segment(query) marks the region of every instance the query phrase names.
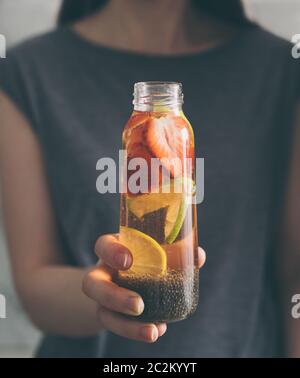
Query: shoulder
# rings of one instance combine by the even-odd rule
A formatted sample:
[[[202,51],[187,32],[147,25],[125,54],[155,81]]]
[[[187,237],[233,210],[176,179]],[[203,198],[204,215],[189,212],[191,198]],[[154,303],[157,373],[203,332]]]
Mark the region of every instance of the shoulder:
[[[68,44],[62,36],[64,35],[64,29],[56,29],[52,31],[32,38],[24,41],[8,49],[5,59],[0,59],[0,87],[5,90],[14,86],[23,87],[25,89],[33,84],[36,78],[40,78],[49,75],[52,69],[55,69],[55,64],[64,60],[64,56],[62,55],[66,49],[64,46]]]
[[[78,52],[77,46],[74,46],[73,40],[69,36],[67,28],[58,28],[54,30],[34,37],[24,41],[8,49],[5,59],[0,59],[0,85],[4,90],[14,87],[23,88],[24,94],[29,92],[33,96],[38,89],[39,92],[42,86],[53,86],[52,81],[57,78],[58,81],[61,81],[65,73],[69,71],[69,67],[76,63],[76,55]]]
[[[293,46],[291,42],[268,31],[261,27],[255,25],[255,26],[250,27],[247,35],[251,44],[255,46],[258,51],[265,56],[267,55],[276,55],[278,58],[283,57],[291,57],[291,52]]]
[[[46,60],[57,54],[60,51],[64,51],[67,45],[67,41],[64,37],[66,33],[64,29],[56,29],[54,30],[34,37],[26,40],[14,46],[7,51],[7,56],[6,61],[16,61],[20,63],[29,61],[32,63],[43,60]]]
[[[291,39],[289,40],[280,37],[258,26],[252,26],[246,34],[246,46],[244,47],[244,51],[252,65],[265,72],[265,74],[272,75],[274,79],[278,78],[282,83],[282,85],[293,91],[297,90],[300,96],[300,37],[297,39],[291,35]]]
[[[35,106],[43,92],[44,87],[51,84],[53,80],[53,72],[57,72],[57,67],[65,60],[63,55],[65,50],[64,46],[68,44],[62,36],[63,30],[57,29],[47,33],[27,40],[7,50],[6,58],[0,60],[0,90],[7,96],[8,96],[21,112],[30,120],[31,124],[35,124],[37,118],[34,112]]]

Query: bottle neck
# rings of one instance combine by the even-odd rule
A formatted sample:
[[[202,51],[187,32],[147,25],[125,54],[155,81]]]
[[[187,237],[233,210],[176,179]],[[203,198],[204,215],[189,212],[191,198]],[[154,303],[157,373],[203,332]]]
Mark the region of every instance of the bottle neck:
[[[134,89],[134,100],[133,102],[135,111],[164,112],[180,112],[182,109],[183,99],[182,86],[180,83],[170,82],[141,82],[135,84]]]

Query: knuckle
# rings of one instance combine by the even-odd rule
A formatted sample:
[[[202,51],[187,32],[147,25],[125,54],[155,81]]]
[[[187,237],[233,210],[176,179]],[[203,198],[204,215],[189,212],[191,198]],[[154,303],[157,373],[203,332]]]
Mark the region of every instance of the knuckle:
[[[104,235],[104,236],[99,237],[95,245],[95,254],[102,260],[107,261],[111,260],[112,256],[113,255],[115,251],[114,247],[114,243],[110,243],[112,242],[110,241],[108,235]]]
[[[102,248],[103,242],[105,236],[101,236],[96,240],[95,247],[95,254],[99,256],[99,252],[100,253]]]
[[[92,286],[93,286],[94,280],[93,275],[93,271],[89,271],[84,277],[82,283],[82,290],[86,295],[90,295]]]
[[[101,300],[102,304],[106,306],[105,307],[112,309],[116,308],[115,307],[115,297],[111,294],[113,293],[108,293],[108,292],[104,290],[102,293]]]

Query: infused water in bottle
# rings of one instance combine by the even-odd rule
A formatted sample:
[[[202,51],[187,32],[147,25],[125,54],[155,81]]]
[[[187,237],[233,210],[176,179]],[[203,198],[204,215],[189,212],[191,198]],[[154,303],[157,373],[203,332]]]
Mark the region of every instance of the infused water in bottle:
[[[194,143],[193,129],[182,111],[183,97],[181,84],[170,82],[143,82],[135,84],[134,92],[134,110],[123,131],[123,148],[126,152],[125,164],[122,172],[123,192],[121,196],[120,240],[133,254],[133,264],[128,271],[118,273],[118,284],[140,294],[145,304],[144,312],[138,318],[145,321],[158,322],[171,322],[183,320],[195,311],[198,301],[198,270],[196,266],[197,252],[197,226],[195,196]]]

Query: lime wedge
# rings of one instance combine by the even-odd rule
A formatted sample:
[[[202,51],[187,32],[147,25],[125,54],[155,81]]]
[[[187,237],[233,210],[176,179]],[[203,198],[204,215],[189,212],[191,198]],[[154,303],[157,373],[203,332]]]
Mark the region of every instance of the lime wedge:
[[[176,239],[181,229],[185,219],[186,212],[188,205],[187,196],[182,195],[182,199],[179,208],[174,206],[173,207],[169,207],[169,209],[166,216],[166,221],[165,230],[166,242],[169,244],[173,243]]]

